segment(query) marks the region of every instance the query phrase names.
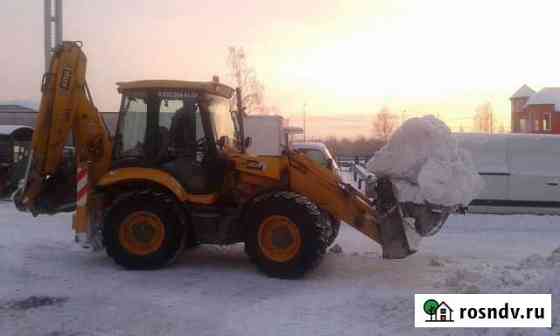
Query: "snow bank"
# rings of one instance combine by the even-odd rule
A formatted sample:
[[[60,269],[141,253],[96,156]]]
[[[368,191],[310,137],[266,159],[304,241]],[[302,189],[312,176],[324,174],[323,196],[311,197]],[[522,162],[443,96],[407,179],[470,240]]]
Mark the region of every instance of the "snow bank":
[[[492,290],[497,291],[540,292],[547,293],[560,291],[559,283],[557,279],[560,274],[560,246],[546,257],[536,254],[531,255],[524,259],[514,264],[506,265],[492,264],[482,262],[475,265],[461,266],[442,280],[435,283],[435,288],[442,288],[459,292],[474,293],[486,292]]]
[[[397,198],[402,202],[409,202],[420,204],[427,202],[444,206],[467,205],[482,191],[484,184],[477,171],[468,152],[458,146],[457,141],[453,138],[449,129],[442,121],[432,116],[426,116],[421,118],[413,118],[406,121],[394,134],[390,140],[367,164],[367,169],[378,176],[391,178],[397,190]]]
[[[531,335],[560,335],[560,316],[558,312],[560,308],[560,300],[557,299],[560,294],[559,277],[560,279],[560,246],[546,258],[539,255],[531,255],[517,264],[509,265],[495,265],[482,262],[466,267],[461,266],[441,281],[435,283],[435,288],[439,288],[439,291],[474,294],[483,293],[552,293],[552,330],[546,329],[520,329],[515,333],[507,329],[493,329],[488,333],[480,333],[486,335],[514,335],[518,336]]]

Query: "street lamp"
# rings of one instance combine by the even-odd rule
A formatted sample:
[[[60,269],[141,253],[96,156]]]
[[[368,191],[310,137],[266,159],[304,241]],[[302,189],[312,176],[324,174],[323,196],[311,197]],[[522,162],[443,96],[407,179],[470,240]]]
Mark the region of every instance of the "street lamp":
[[[49,67],[52,54],[56,46],[62,43],[63,29],[63,23],[62,0],[44,0],[44,43],[45,71],[47,71]],[[53,30],[54,32],[54,41],[53,38]]]

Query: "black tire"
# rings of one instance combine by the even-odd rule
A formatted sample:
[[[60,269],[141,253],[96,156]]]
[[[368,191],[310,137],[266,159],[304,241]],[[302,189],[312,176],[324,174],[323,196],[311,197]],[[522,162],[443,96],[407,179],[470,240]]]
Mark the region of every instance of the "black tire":
[[[248,258],[251,263],[256,263],[256,253],[255,246],[249,246],[248,242],[246,241],[244,245],[244,251]]]
[[[253,258],[259,270],[272,277],[283,278],[300,278],[308,271],[317,266],[325,253],[331,229],[326,217],[315,204],[305,197],[292,192],[275,192],[259,198],[255,203],[248,217],[247,226],[246,253]],[[259,230],[264,221],[271,216],[282,216],[287,218],[297,227],[301,243],[296,253],[291,259],[280,262],[271,259],[265,255],[259,243]]]
[[[331,231],[329,237],[327,241],[327,246],[331,246],[334,242],[338,236],[340,230],[341,222],[332,216],[328,214],[329,225],[330,223]]]
[[[128,269],[155,269],[160,268],[172,262],[180,252],[183,238],[183,227],[173,206],[173,202],[170,197],[166,198],[159,195],[146,194],[148,195],[134,195],[124,199],[119,200],[117,204],[110,209],[105,218],[103,230],[103,239],[107,254],[118,264]],[[139,212],[146,212],[153,216],[157,217],[164,227],[165,233],[163,236],[163,241],[159,245],[158,249],[148,254],[142,255],[135,254],[124,246],[119,237],[119,231],[125,220],[130,215]]]
[[[196,238],[196,237],[192,231],[193,230],[188,230],[191,231],[187,234],[187,238],[185,243],[184,250],[192,250],[200,246],[201,245],[200,243]]]

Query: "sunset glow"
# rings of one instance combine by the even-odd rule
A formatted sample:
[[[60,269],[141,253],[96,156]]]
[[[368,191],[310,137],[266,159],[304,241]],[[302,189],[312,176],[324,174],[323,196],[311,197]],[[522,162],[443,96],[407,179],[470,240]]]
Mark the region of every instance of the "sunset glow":
[[[82,1],[65,1],[65,39],[84,41],[89,60],[89,78],[97,103],[102,110],[116,110],[118,101],[114,83],[123,80],[150,78],[207,79],[217,73],[227,83],[226,50],[229,45],[243,46],[266,89],[267,102],[297,123],[301,122],[302,106],[307,103],[309,116],[341,118],[345,120],[367,120],[383,106],[387,106],[397,114],[406,117],[431,113],[440,115],[451,127],[469,129],[475,107],[487,101],[491,103],[500,122],[509,127],[509,97],[517,88],[526,83],[536,88],[560,85],[560,72],[557,59],[560,49],[555,37],[560,2],[544,0],[525,2],[499,1],[390,0],[306,1],[245,1],[242,5],[224,1],[207,4],[191,1],[102,1],[90,2]],[[41,54],[41,8],[34,0],[11,2],[1,14],[3,21],[30,22],[28,27],[10,26],[0,32],[3,41],[37,41],[23,50],[12,48],[0,55],[0,62],[10,65],[3,76],[17,79],[0,89],[0,99],[36,98],[39,93],[37,89],[43,66]],[[337,130],[338,136],[354,136],[356,126]],[[318,136],[323,136],[326,125],[314,125]],[[359,134],[368,135],[367,128],[360,125]]]

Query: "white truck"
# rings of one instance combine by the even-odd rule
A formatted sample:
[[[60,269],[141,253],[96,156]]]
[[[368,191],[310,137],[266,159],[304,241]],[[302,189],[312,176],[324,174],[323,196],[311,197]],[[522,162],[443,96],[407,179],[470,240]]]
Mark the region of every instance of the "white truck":
[[[513,214],[560,214],[560,136],[556,135],[528,134],[472,134],[456,133],[455,137],[458,141],[459,145],[471,153],[473,161],[485,183],[485,187],[481,194],[469,205],[469,212],[486,213]]]
[[[283,117],[274,115],[248,115],[243,118],[245,136],[252,139],[251,143],[246,149],[248,153],[260,156],[280,156],[287,145],[287,135],[285,131],[286,124]]]
[[[295,134],[299,134],[301,129],[293,127],[288,127],[283,117],[275,115],[249,115],[244,118],[244,126],[245,136],[252,138],[251,145],[247,148],[247,152],[254,155],[263,156],[280,156],[288,144],[294,149],[302,152],[309,158],[317,162],[322,166],[332,170],[339,175],[339,169],[335,159],[325,145],[320,142],[294,142],[290,143],[290,135]]]

